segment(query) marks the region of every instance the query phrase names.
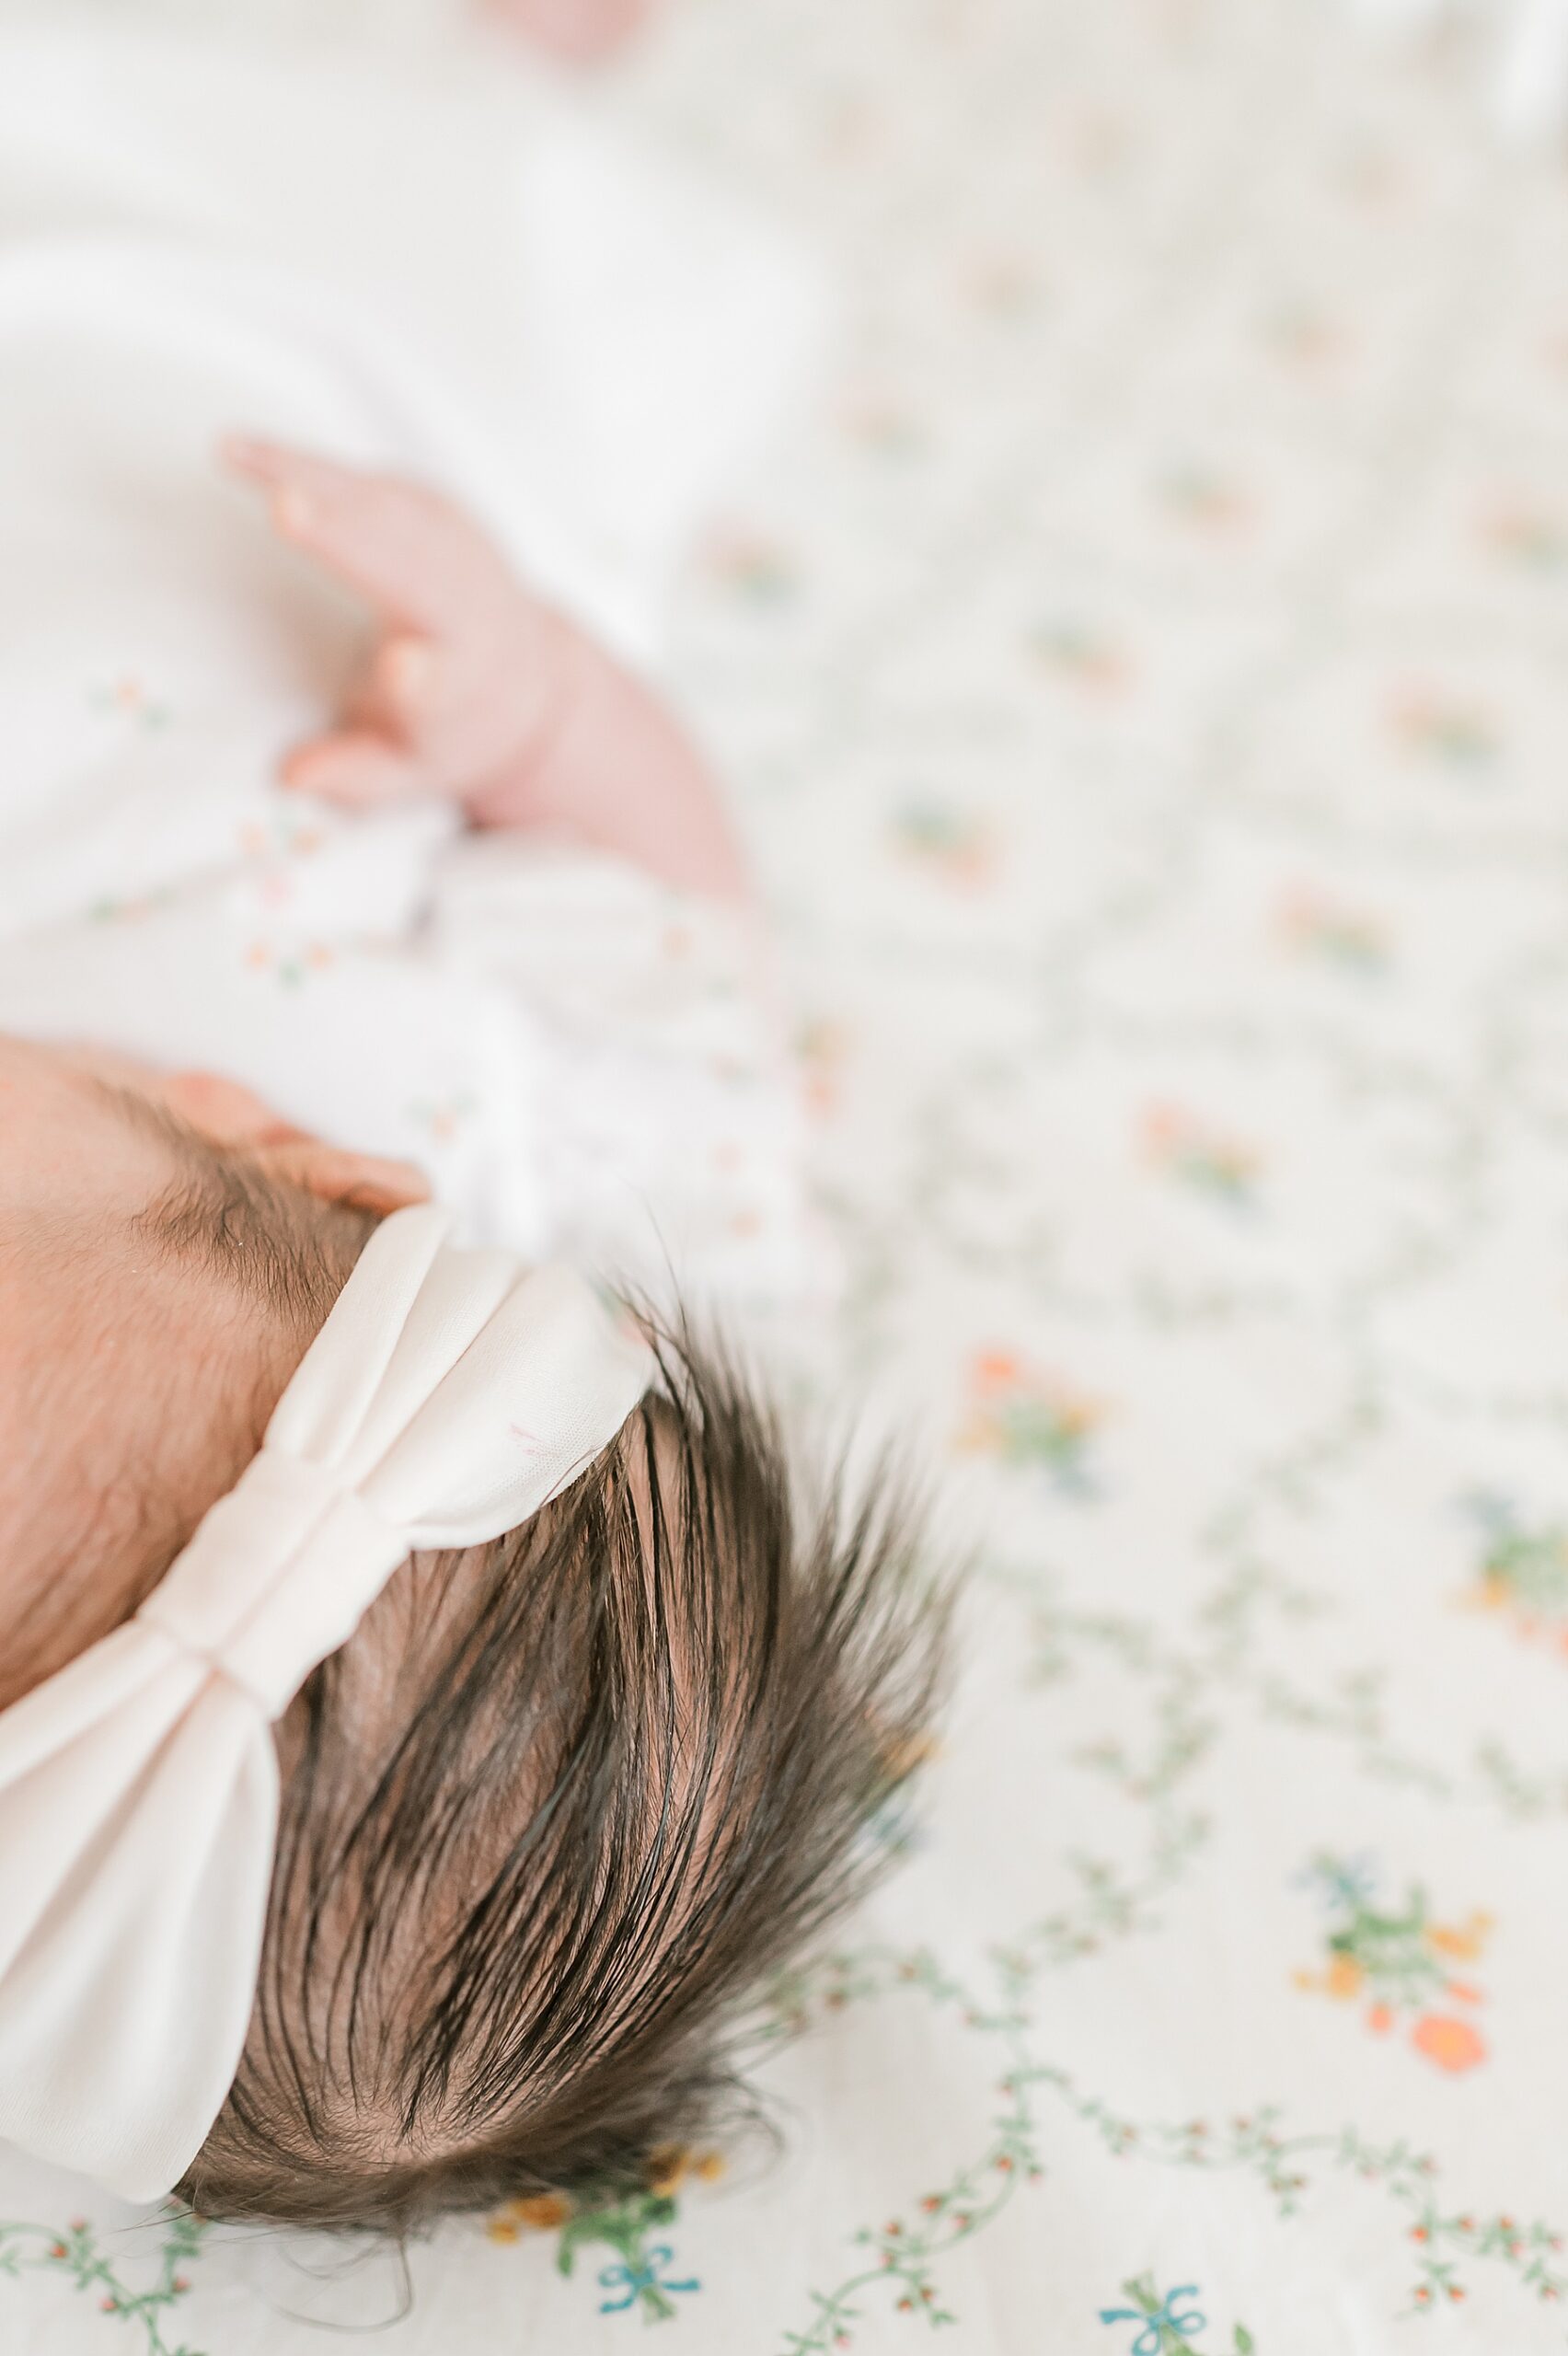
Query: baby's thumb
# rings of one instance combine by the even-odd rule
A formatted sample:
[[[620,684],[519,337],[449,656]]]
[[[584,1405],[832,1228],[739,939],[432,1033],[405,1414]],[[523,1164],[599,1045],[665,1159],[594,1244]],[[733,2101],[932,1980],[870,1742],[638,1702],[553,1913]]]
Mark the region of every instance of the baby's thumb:
[[[431,789],[417,761],[382,736],[368,731],[351,731],[316,739],[291,754],[282,765],[282,779],[286,788],[351,808],[363,808],[409,799]]]

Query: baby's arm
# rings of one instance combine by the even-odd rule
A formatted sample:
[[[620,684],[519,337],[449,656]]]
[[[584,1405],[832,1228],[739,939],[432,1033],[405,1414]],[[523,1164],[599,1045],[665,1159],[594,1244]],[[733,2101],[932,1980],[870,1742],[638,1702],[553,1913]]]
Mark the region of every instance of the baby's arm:
[[[747,892],[741,855],[716,788],[696,746],[654,694],[575,625],[526,590],[475,522],[440,495],[400,479],[371,476],[270,444],[238,440],[226,452],[232,468],[269,491],[275,527],[367,598],[382,625],[379,641],[338,726],[295,751],[284,766],[283,783],[348,806],[365,807],[421,794],[457,800],[477,826],[549,829],[617,854],[676,886],[734,900]]]

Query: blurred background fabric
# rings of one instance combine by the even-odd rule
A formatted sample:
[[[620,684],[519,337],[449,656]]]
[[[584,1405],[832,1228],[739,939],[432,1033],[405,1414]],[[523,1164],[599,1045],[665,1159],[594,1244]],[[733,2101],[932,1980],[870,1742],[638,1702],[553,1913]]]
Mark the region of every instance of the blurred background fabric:
[[[814,1191],[846,1272],[840,1308],[816,1336],[824,1392],[866,1383],[922,1432],[975,1562],[959,1698],[904,1869],[828,1958],[772,1992],[759,2074],[782,2108],[783,2155],[674,2152],[645,2198],[573,2212],[548,2200],[446,2229],[406,2256],[123,2217],[62,2181],[0,2165],[0,2344],[21,2350],[290,2356],[388,2317],[380,2350],[613,2351],[651,2326],[693,2356],[808,2356],[945,2345],[971,2356],[1386,2356],[1415,2347],[1542,2356],[1568,2337],[1568,2014],[1562,2000],[1568,1892],[1568,172],[1554,143],[1509,146],[1485,111],[1498,21],[1473,10],[1387,45],[1325,0],[689,0],[594,106],[781,214],[833,257],[847,325],[827,398],[711,536],[682,595],[665,671],[729,778],[782,941],[813,1116]],[[432,6],[146,1],[149,22],[267,25],[273,46],[368,40],[417,64],[456,23]]]
[[[1562,130],[1568,119],[1568,0],[1349,0],[1355,16],[1370,30],[1397,38],[1445,27],[1461,8],[1479,23],[1487,47],[1483,60],[1493,120],[1500,130],[1516,137],[1545,139]]]

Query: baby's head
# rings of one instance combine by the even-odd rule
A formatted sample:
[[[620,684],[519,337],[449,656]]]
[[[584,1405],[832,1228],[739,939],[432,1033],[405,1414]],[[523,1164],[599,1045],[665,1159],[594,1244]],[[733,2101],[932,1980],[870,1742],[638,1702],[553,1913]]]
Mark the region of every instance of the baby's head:
[[[405,1168],[334,1152],[280,1123],[248,1091],[201,1076],[163,1077],[116,1056],[45,1048],[0,1035],[0,1611],[8,1641],[0,1649],[0,1709],[63,1666],[135,1609],[256,1449],[272,1407],[354,1264],[377,1214],[420,1196],[423,1182]]]
[[[635,2183],[657,2148],[709,2125],[728,2086],[725,2036],[747,1991],[859,1885],[873,1855],[867,1823],[919,1749],[940,1635],[895,1517],[826,1504],[802,1518],[772,1423],[725,1365],[681,1334],[663,1345],[663,1379],[587,1474],[516,1531],[457,1554],[417,1554],[393,1577],[351,1642],[312,1676],[278,1729],[284,1796],[257,2006],[236,2086],[183,2189],[207,2212],[390,2225],[509,2195]],[[379,1215],[413,1191],[409,1173],[315,1149],[235,1092],[109,1071],[0,1042],[0,1611],[22,1634],[1,1707],[127,1616],[159,1580],[206,1508],[231,1486]]]

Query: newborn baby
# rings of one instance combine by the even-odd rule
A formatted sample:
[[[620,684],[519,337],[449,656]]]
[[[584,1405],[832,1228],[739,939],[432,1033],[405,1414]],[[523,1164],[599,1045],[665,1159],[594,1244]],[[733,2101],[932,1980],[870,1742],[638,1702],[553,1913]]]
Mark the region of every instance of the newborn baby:
[[[491,1256],[451,1263],[472,1284],[564,1250],[636,1276],[669,1253],[706,1297],[788,1289],[800,1265],[788,1106],[741,859],[698,756],[636,674],[518,571],[532,533],[544,573],[605,583],[603,610],[629,612],[544,440],[514,465],[402,355],[268,253],[212,264],[166,238],[101,243],[80,189],[53,243],[0,229],[0,699],[10,748],[0,824],[0,1745],[126,1632],[164,1627],[159,1603],[254,1478],[339,1321],[377,1307],[366,1269],[432,1188]],[[668,1297],[639,1311],[654,1364],[535,1509],[492,1537],[415,1547],[276,1716],[276,1842],[254,2000],[235,2080],[178,2188],[205,2213],[399,2226],[444,2208],[640,2181],[655,2149],[710,2123],[731,2086],[726,2043],[738,2004],[864,1879],[872,1819],[917,1752],[937,1668],[939,1626],[895,1509],[798,1495],[767,1402]],[[228,442],[229,470],[263,494],[282,548],[207,469],[214,428],[246,409],[376,461],[349,465],[265,438]],[[536,379],[490,346],[494,414],[541,419]],[[474,491],[487,522],[386,460]],[[0,67],[0,151],[27,75]],[[516,294],[496,283],[477,308],[489,335]],[[191,1640],[192,1673],[230,1674]],[[325,268],[332,213],[311,223]]]
[[[459,1553],[416,1554],[278,1726],[285,1796],[260,1985],[239,2079],[183,2188],[205,2212],[351,2221],[632,2175],[652,2149],[700,2122],[721,2079],[714,2031],[734,1999],[840,1900],[866,1860],[865,1825],[914,1753],[930,1665],[903,1531],[884,1518],[846,1528],[832,1503],[801,1521],[770,1417],[732,1369],[677,1327],[663,1344],[663,1379],[594,1469],[510,1536]],[[262,1427],[380,1216],[423,1195],[418,1171],[309,1138],[242,1087],[205,1074],[159,1073],[122,1057],[0,1040],[0,1521],[12,1639],[0,1677],[0,1705],[13,1703],[136,1610],[259,1447]],[[347,721],[289,761],[292,788],[357,806],[419,794],[457,796],[474,825],[569,830],[698,894],[738,895],[740,862],[693,754],[645,688],[513,581],[476,528],[430,492],[249,444],[234,461],[270,490],[280,527],[358,583],[387,620]]]

